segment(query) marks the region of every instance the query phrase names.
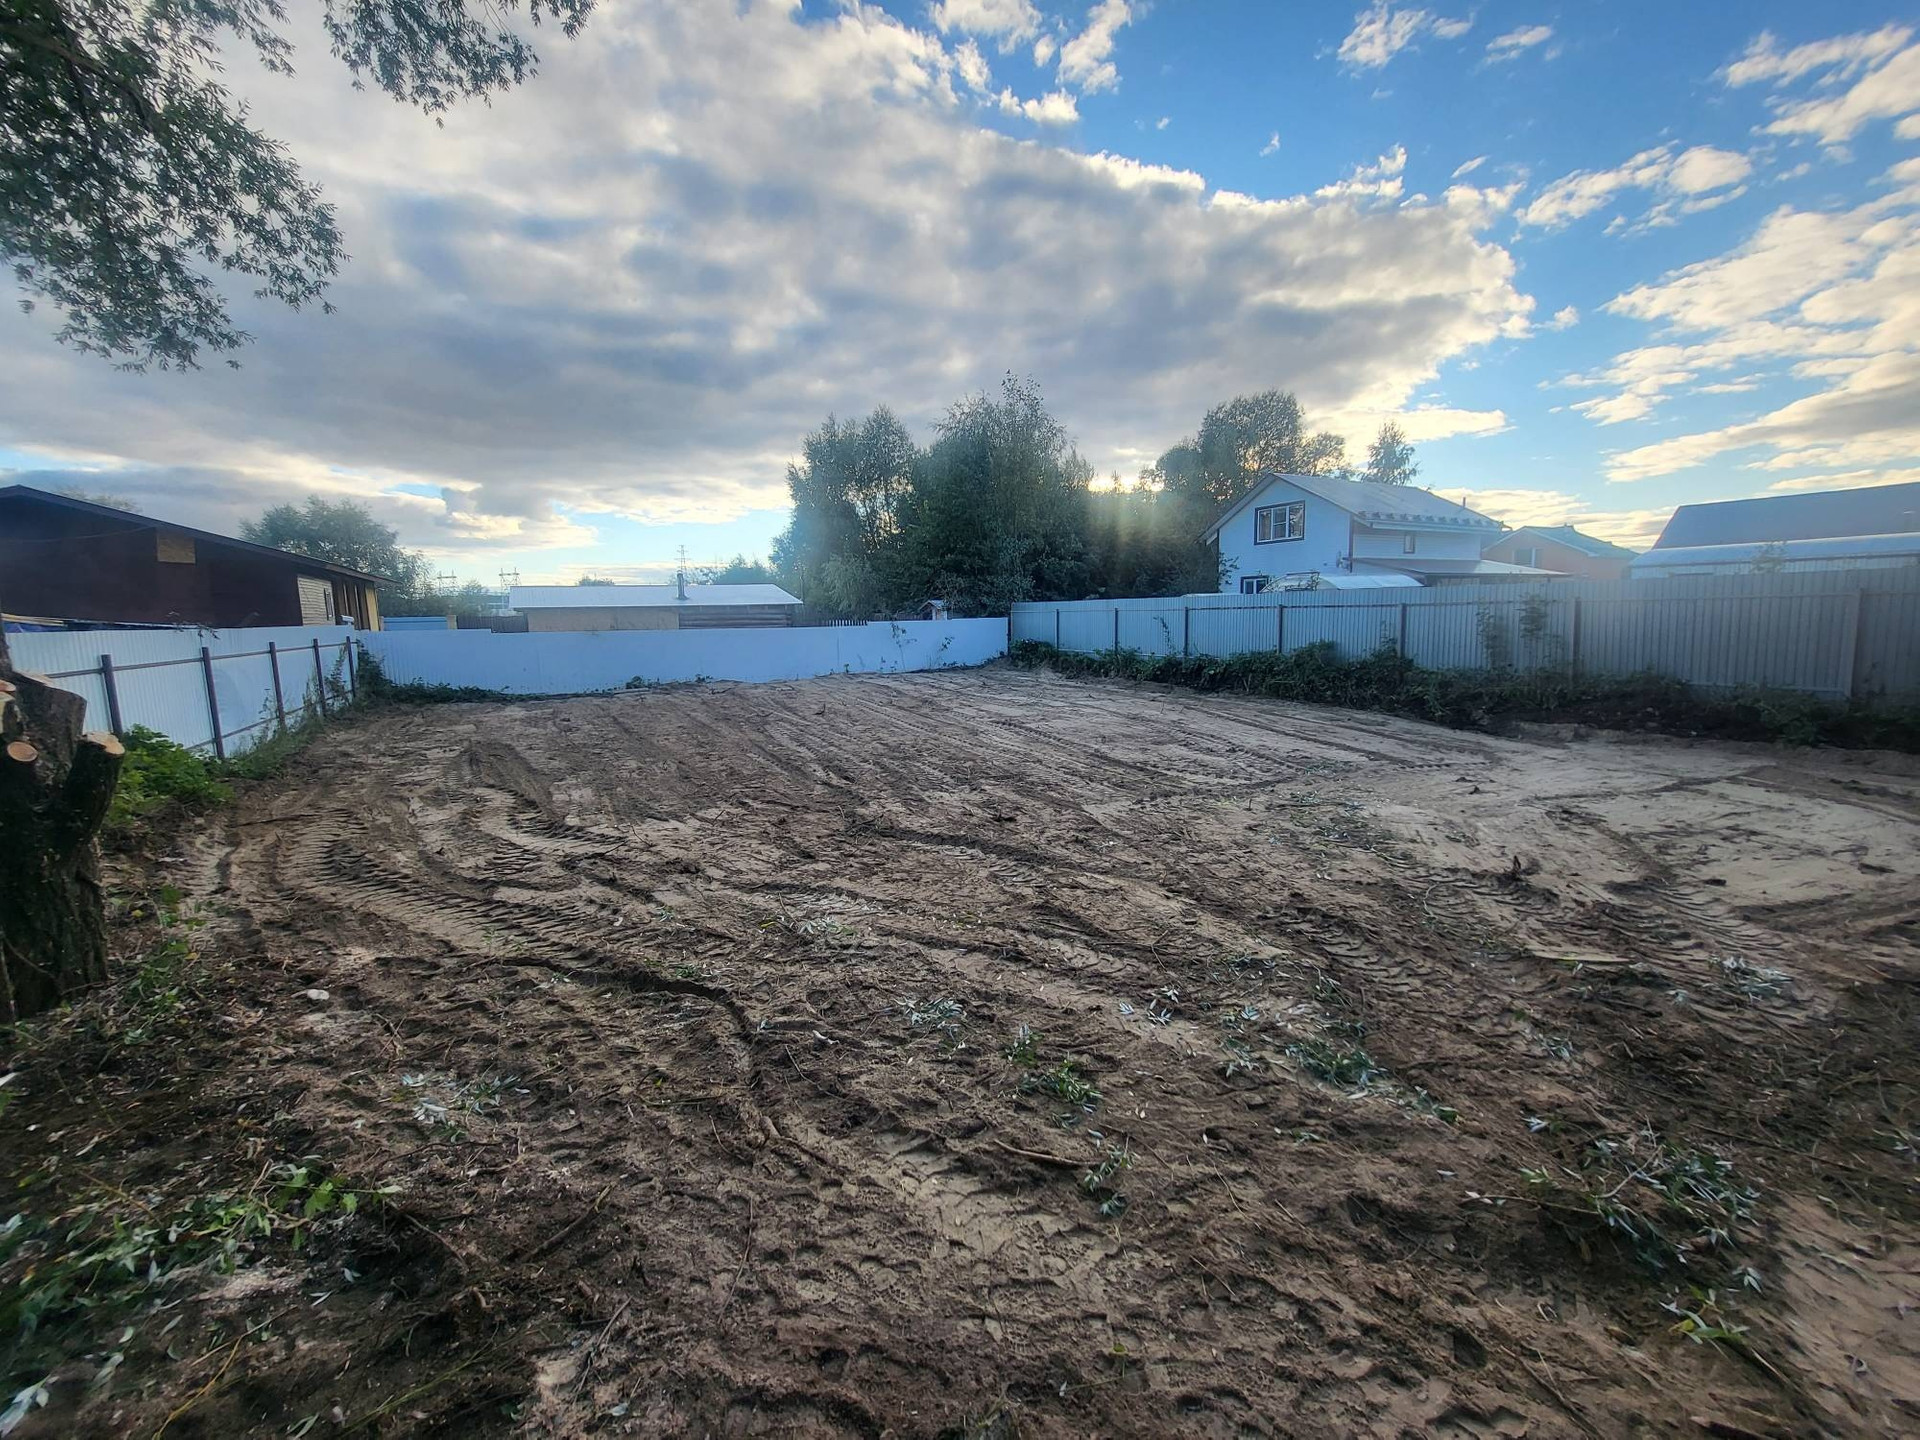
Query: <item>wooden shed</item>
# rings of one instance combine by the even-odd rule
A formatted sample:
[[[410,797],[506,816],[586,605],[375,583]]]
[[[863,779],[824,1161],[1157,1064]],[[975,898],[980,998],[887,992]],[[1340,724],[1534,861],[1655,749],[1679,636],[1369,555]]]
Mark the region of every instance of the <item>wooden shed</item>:
[[[10,616],[36,620],[202,625],[214,628],[334,624],[349,620],[362,629],[379,629],[377,589],[381,576],[24,485],[0,486],[0,609]]]

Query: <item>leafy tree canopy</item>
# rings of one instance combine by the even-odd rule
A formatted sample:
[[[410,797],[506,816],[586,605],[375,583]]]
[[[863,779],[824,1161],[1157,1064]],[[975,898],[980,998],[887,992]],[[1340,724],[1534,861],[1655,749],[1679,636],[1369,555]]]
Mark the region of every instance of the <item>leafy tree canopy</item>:
[[[423,552],[402,549],[395,529],[378,521],[364,505],[350,499],[332,501],[313,495],[301,506],[283,504],[269,509],[257,520],[243,523],[240,534],[246,540],[379,575],[398,593],[413,593],[430,587],[431,572]]]
[[[217,78],[222,47],[250,47],[269,71],[290,75],[293,59],[281,0],[0,0],[0,251],[28,298],[48,300],[61,311],[58,340],[131,368],[196,368],[201,351],[232,352],[251,338],[235,325],[212,275],[230,271],[254,285],[254,293],[294,307],[320,301],[346,255],[333,212],[279,143],[261,132]],[[322,0],[322,18],[333,54],[355,77],[435,116],[456,102],[511,88],[533,74],[538,56],[505,22],[522,0]],[[569,38],[585,23],[593,0],[524,0],[528,21],[555,20]]]
[[[1387,421],[1382,426],[1376,438],[1369,448],[1368,457],[1362,478],[1384,484],[1404,485],[1411,484],[1421,469],[1414,458],[1414,450],[1397,422]]]
[[[738,553],[732,560],[723,565],[696,567],[693,577],[699,584],[731,584],[776,583],[774,573],[770,567],[756,558],[752,559]]]

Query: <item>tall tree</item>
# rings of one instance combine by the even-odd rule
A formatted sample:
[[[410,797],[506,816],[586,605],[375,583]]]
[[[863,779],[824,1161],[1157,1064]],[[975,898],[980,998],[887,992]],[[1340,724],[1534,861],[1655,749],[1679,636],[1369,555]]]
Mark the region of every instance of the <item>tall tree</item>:
[[[978,394],[955,404],[937,427],[936,438],[917,470],[902,543],[894,552],[889,588],[896,606],[934,597],[947,599],[959,614],[998,614],[1018,599],[1079,598],[1087,593],[1093,573],[1086,537],[1088,486],[1093,470],[1075,451],[1033,382],[1007,375],[997,399]]]
[[[132,368],[196,368],[202,350],[229,354],[252,338],[236,326],[209,272],[233,272],[255,285],[255,294],[297,307],[320,301],[346,255],[334,213],[280,144],[256,128],[242,105],[217,81],[223,50],[249,48],[270,72],[291,74],[294,48],[281,32],[287,17],[280,0],[0,0],[0,252],[28,297],[59,308],[58,340]],[[522,8],[517,0],[323,0],[322,16],[332,52],[353,75],[430,114],[516,85],[534,73],[538,56],[504,21]],[[556,20],[569,38],[583,26],[593,0],[524,0],[529,21]]]
[[[1210,409],[1203,418],[1197,435],[1168,450],[1157,465],[1157,479],[1172,493],[1202,496],[1212,506],[1231,504],[1248,493],[1265,473],[1335,474],[1345,468],[1344,443],[1332,432],[1309,433],[1298,399],[1288,392],[1270,390],[1238,397]]]
[[[376,519],[365,505],[350,499],[331,501],[311,495],[302,506],[284,504],[270,508],[259,519],[242,523],[241,532],[243,539],[382,576],[398,591],[409,593],[424,588],[428,578],[428,564],[422,552],[405,550],[398,542],[398,531]]]
[[[803,438],[801,459],[788,467],[788,483],[793,509],[789,526],[772,544],[773,567],[783,582],[810,600],[827,562],[837,556],[858,557],[871,563],[899,531],[902,507],[912,485],[917,451],[909,433],[884,405],[862,420],[842,422],[830,415],[822,427]]]
[[[1420,468],[1414,457],[1414,450],[1401,427],[1395,421],[1386,421],[1369,448],[1368,459],[1361,478],[1379,483],[1395,485],[1409,485],[1418,474]]]

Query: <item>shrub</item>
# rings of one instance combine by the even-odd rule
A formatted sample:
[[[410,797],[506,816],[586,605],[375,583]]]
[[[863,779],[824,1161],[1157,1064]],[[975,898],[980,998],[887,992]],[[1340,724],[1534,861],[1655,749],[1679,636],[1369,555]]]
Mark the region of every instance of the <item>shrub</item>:
[[[108,828],[128,832],[170,804],[191,809],[203,809],[224,803],[232,796],[214,766],[190,750],[157,731],[136,725],[124,737],[126,756],[108,815]]]
[[[356,674],[360,691],[368,702],[413,704],[494,701],[512,698],[501,692],[478,687],[412,682],[396,682],[387,677],[377,657],[361,647]]]
[[[1489,729],[1516,720],[1558,721],[1677,734],[1920,752],[1920,710],[1827,701],[1795,691],[1755,688],[1709,692],[1652,672],[1626,676],[1577,676],[1559,671],[1445,671],[1423,668],[1386,646],[1361,659],[1342,659],[1330,641],[1283,653],[1253,652],[1232,656],[1150,656],[1124,649],[1091,653],[1063,652],[1044,642],[1024,641],[1010,648],[1011,663],[1029,668],[1045,666],[1067,675],[1102,675],[1381,711],[1463,729]]]

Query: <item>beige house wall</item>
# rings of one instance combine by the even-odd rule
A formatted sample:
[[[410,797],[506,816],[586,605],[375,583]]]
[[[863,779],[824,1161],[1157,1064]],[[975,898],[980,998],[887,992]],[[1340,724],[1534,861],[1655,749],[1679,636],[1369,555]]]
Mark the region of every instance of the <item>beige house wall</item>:
[[[600,607],[530,608],[525,611],[529,632],[573,632],[627,630],[674,630],[680,628],[677,610],[663,606],[602,606]]]

